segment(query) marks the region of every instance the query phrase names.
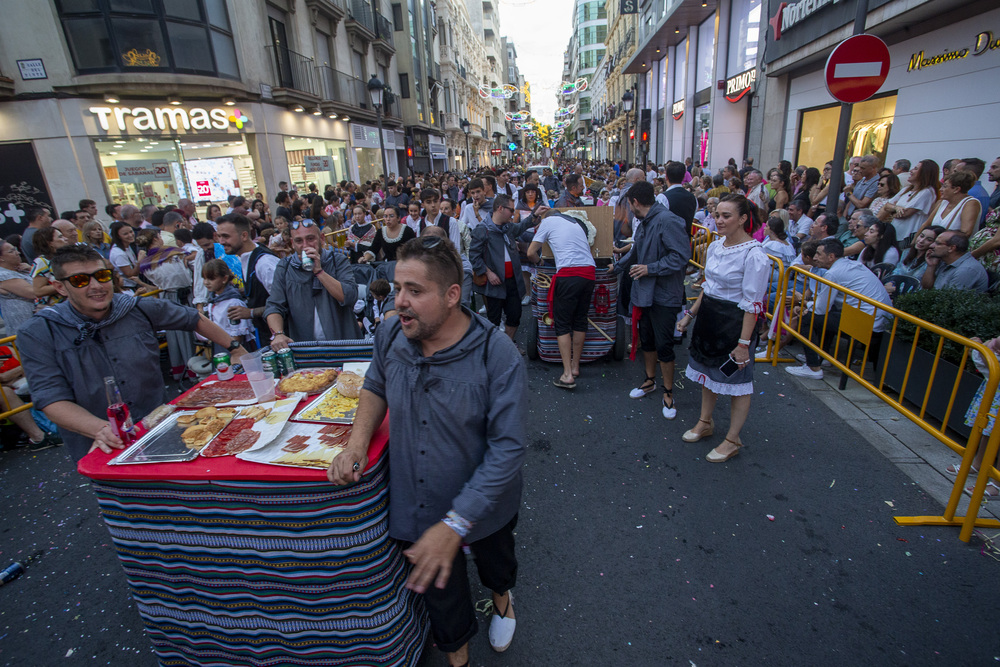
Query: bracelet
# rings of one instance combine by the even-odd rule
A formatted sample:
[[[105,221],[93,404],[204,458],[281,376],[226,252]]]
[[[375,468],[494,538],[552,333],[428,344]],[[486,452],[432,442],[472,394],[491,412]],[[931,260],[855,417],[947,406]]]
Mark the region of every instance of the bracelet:
[[[738,338],[738,343],[739,345],[748,347],[750,345],[751,341],[749,340],[740,338],[739,340]]]
[[[685,309],[682,314],[693,319],[695,315],[694,314],[691,310],[687,309]]]
[[[272,331],[271,340],[273,342],[274,338],[280,335],[285,335],[285,331]]]
[[[473,526],[473,524],[459,515],[454,510],[450,510],[442,520],[442,522],[463,538],[467,537]]]

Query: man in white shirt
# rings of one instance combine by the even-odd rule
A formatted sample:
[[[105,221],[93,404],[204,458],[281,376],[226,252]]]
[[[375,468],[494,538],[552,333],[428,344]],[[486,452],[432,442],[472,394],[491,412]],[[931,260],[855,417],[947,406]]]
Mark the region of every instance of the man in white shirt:
[[[827,269],[825,279],[864,296],[888,307],[892,306],[891,299],[884,286],[875,274],[861,263],[844,258],[844,245],[836,239],[825,239],[819,242],[813,261],[814,266]],[[825,325],[814,328],[813,341],[819,345],[822,336],[827,346],[833,346],[838,334],[841,312],[846,294],[819,282],[812,310],[820,321],[825,318]],[[805,346],[805,365],[798,367],[785,367],[787,372],[798,377],[822,380],[821,356],[809,346]],[[846,296],[847,303],[867,313],[875,315],[873,332],[884,331],[892,318],[887,312],[855,297]],[[804,312],[803,317],[812,317]]]
[[[472,200],[472,204],[463,206],[459,220],[471,230],[482,224],[490,222],[493,208],[493,199],[487,198],[483,179],[477,178],[470,182],[467,189]]]
[[[501,169],[496,177],[497,187],[497,194],[506,194],[515,200],[517,199],[518,191],[517,187],[509,182],[509,173],[507,170]]]
[[[434,189],[424,189],[420,195],[422,204],[425,211],[425,218],[428,226],[439,226],[444,230],[448,239],[453,243],[461,258],[465,276],[462,288],[462,304],[467,307],[471,306],[472,283],[472,266],[468,256],[469,247],[471,242],[471,235],[467,226],[453,217],[453,203],[449,200],[441,201],[438,191]]]
[[[814,221],[803,211],[800,201],[794,200],[788,203],[787,209],[789,216],[789,227],[786,231],[790,239],[798,239],[793,242],[797,245],[800,241],[808,236],[811,227]]]
[[[759,170],[751,169],[746,174],[744,182],[748,190],[747,198],[753,203],[762,211],[766,212],[769,201],[769,196],[763,182],[763,175]]]
[[[655,178],[659,177],[659,174],[654,163],[648,161],[647,166],[647,171],[645,175],[647,181],[652,182]]]
[[[595,263],[583,225],[570,217],[553,211],[538,226],[527,253],[528,260],[538,264],[540,260],[539,253],[544,243],[548,243],[555,259],[557,270],[549,289],[549,314],[553,319],[563,370],[562,375],[553,382],[555,386],[566,389],[575,388],[588,325],[587,318],[596,280]]]

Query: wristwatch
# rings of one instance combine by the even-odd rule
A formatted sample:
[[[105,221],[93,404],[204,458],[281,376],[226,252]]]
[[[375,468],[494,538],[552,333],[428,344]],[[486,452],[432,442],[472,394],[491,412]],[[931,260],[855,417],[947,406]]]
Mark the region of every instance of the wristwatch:
[[[281,335],[285,335],[283,331],[272,331],[272,334],[270,340],[273,341],[277,336]]]
[[[232,339],[228,347],[227,346],[227,351],[231,352],[241,347],[241,343],[236,339]]]

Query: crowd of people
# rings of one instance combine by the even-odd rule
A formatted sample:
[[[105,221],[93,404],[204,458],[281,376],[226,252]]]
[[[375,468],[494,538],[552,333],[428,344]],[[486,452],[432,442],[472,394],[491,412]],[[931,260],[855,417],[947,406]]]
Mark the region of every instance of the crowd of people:
[[[359,479],[369,438],[389,410],[394,448],[391,529],[414,567],[409,586],[426,597],[437,643],[460,665],[475,623],[467,586],[447,584],[449,571],[465,573],[461,542],[469,543],[484,581],[494,592],[490,642],[502,651],[513,638],[514,531],[519,500],[525,370],[513,341],[532,295],[543,244],[550,248],[556,269],[548,288],[548,309],[563,366],[554,386],[575,390],[596,278],[592,229],[566,209],[592,206],[613,208],[614,261],[607,269],[620,280],[618,311],[632,329],[632,359],[642,353],[642,379],[628,395],[635,400],[656,393],[659,369],[662,417],[676,418],[675,348],[690,329],[690,353],[684,375],[701,386],[699,418],[679,437],[692,443],[714,436],[718,396],[731,398],[726,436],[705,455],[709,462],[726,462],[739,454],[753,390],[754,351],[767,332],[766,312],[788,299],[790,324],[812,313],[824,316],[827,333],[836,331],[845,295],[825,283],[792,284],[788,295],[775,294],[771,256],[888,306],[896,295],[913,289],[989,290],[1000,267],[1000,157],[988,167],[991,195],[978,182],[987,165],[977,158],[881,165],[876,155],[851,157],[842,193],[829,192],[833,166],[794,168],[786,160],[763,174],[750,159],[711,171],[690,161],[628,167],[620,163],[575,163],[529,171],[518,167],[384,177],[362,185],[345,181],[303,191],[281,181],[273,198],[235,196],[202,209],[187,198],[166,206],[107,205],[102,216],[91,199],[57,217],[43,207],[27,211],[27,228],[0,244],[0,310],[9,335],[16,332],[24,366],[0,366],[4,397],[16,408],[23,388],[42,412],[22,413],[14,420],[36,447],[63,441],[77,460],[94,447],[110,452],[124,445],[104,419],[104,397],[94,392],[92,378],[115,376],[137,419],[164,401],[156,333],[166,331],[172,377],[184,378],[198,345],[239,358],[258,347],[284,348],[293,342],[373,338],[375,351],[349,446],[330,468],[330,480],[339,484]],[[793,375],[822,379],[822,358],[807,345]],[[461,428],[416,417],[462,410]],[[417,442],[441,442],[433,461],[415,458]],[[420,496],[430,509],[415,516],[399,508]],[[411,473],[420,467],[436,489],[427,495]],[[704,258],[704,270],[692,276],[692,252]],[[449,447],[469,452],[463,463],[445,455]],[[488,472],[480,468],[486,451],[494,453]],[[875,330],[887,326],[880,310]]]

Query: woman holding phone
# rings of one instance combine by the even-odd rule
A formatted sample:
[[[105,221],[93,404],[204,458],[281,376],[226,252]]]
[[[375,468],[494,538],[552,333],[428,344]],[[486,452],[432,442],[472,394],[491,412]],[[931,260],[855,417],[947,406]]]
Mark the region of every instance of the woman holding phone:
[[[742,443],[740,433],[748,415],[753,388],[753,351],[758,339],[758,318],[763,316],[771,263],[762,246],[752,235],[761,225],[761,213],[745,196],[730,194],[721,198],[716,210],[716,222],[720,238],[708,246],[705,267],[705,278],[701,295],[677,323],[677,330],[682,333],[695,321],[690,348],[691,352],[686,377],[702,385],[701,415],[698,422],[681,437],[685,442],[696,442],[714,434],[713,414],[719,394],[731,396],[730,423],[726,437],[705,458],[710,462],[724,462],[739,454]]]

